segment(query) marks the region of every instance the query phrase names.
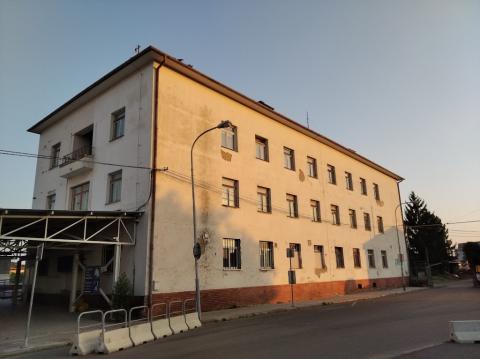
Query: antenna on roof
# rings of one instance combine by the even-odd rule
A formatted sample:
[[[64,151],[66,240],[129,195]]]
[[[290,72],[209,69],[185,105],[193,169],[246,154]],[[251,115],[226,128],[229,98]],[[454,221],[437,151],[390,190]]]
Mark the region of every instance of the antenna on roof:
[[[307,128],[311,128],[309,126],[309,114],[307,110],[306,115]]]
[[[137,45],[134,49],[135,54],[139,54],[141,46],[137,44]]]

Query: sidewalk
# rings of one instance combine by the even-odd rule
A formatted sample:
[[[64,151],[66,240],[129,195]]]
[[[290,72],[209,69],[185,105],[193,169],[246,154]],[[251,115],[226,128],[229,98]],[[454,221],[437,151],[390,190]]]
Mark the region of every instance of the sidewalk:
[[[77,314],[67,313],[64,308],[60,309],[52,307],[38,307],[33,311],[31,333],[28,348],[23,348],[23,338],[25,330],[25,314],[21,311],[12,311],[10,307],[4,307],[0,306],[0,311],[2,323],[2,330],[0,334],[0,358],[9,357],[22,353],[69,345],[75,332]],[[423,288],[408,287],[404,293],[403,288],[369,291],[326,298],[321,300],[295,303],[295,307],[291,307],[290,303],[280,304],[266,304],[202,313],[202,323],[209,323],[247,317],[308,307],[333,304],[353,302],[393,295],[397,295],[425,289]]]

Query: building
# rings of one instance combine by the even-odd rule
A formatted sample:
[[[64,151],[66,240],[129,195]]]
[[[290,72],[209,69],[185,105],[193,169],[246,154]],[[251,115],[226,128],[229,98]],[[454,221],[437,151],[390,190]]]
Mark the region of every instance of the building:
[[[82,249],[80,261],[103,267],[101,285],[108,296],[113,280],[110,273],[125,272],[133,282],[135,295],[156,302],[193,296],[194,278],[192,207],[190,172],[190,147],[199,134],[226,119],[235,127],[211,131],[197,142],[194,153],[196,188],[197,225],[202,251],[199,266],[203,310],[258,303],[285,302],[291,299],[287,276],[291,261],[286,256],[287,247],[293,250],[292,265],[296,273],[295,299],[301,300],[315,299],[369,287],[397,287],[402,285],[402,264],[406,275],[408,264],[399,260],[406,251],[402,231],[398,242],[396,222],[401,223],[399,184],[401,177],[351,150],[285,117],[263,102],[253,100],[197,71],[192,67],[150,46],[103,77],[33,126],[29,131],[40,135],[39,156],[36,173],[33,208],[37,210],[132,212],[138,213],[135,246],[125,246],[114,262],[115,269],[107,270],[115,251],[107,244]],[[61,258],[79,253],[74,247],[69,251],[50,251],[48,269],[39,276],[38,292],[54,294],[67,292],[72,280],[71,262]],[[78,273],[77,291],[82,288],[82,269]]]

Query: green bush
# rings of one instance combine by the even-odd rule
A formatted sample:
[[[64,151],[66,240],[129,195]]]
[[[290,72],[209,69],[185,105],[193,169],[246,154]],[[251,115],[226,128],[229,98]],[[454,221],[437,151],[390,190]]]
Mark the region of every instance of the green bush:
[[[133,302],[133,290],[132,285],[126,274],[123,271],[120,275],[117,281],[114,286],[112,300],[112,307],[115,309],[124,309],[128,311],[132,306]]]

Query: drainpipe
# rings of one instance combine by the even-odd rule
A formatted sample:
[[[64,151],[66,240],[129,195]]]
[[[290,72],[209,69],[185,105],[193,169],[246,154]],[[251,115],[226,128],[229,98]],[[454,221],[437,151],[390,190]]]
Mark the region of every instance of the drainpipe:
[[[407,242],[405,224],[403,218],[403,211],[401,198],[399,185],[401,181],[397,181],[397,189],[399,201],[400,213],[402,221],[403,234],[405,245],[405,254],[404,258],[401,258],[402,262],[405,259],[409,260],[406,262],[408,265],[406,268],[402,269],[402,278],[404,275],[403,271],[407,269],[408,267],[408,278],[410,278],[410,261]],[[398,226],[396,229],[398,235]]]
[[[148,306],[151,307],[153,303],[153,265],[154,243],[154,233],[155,211],[156,174],[157,154],[157,150],[158,112],[158,94],[159,72],[160,69],[164,64],[166,60],[166,56],[164,56],[162,62],[159,64],[154,62],[154,79],[153,100],[154,104],[153,109],[153,120],[152,129],[153,133],[152,140],[152,161],[150,202],[151,200],[150,219],[149,252],[148,277]]]

